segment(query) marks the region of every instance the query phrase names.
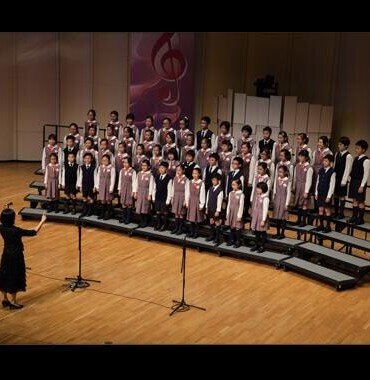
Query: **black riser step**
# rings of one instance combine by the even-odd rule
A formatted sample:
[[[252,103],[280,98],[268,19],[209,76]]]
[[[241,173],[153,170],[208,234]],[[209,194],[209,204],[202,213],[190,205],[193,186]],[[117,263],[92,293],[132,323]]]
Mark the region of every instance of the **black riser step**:
[[[286,270],[289,269],[296,272],[301,273],[315,279],[317,279],[335,286],[337,290],[343,290],[355,286],[357,282],[357,279],[353,277],[313,263],[301,259],[296,257],[292,257],[282,262],[282,265]]]

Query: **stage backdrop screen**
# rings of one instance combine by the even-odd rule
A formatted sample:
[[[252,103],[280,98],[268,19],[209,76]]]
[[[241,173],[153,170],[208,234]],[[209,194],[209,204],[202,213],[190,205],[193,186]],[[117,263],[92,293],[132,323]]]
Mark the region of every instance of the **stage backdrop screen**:
[[[177,129],[179,117],[190,116],[190,127],[193,128],[194,122],[192,117],[194,88],[194,33],[182,32],[132,32],[131,57],[130,107],[130,112],[135,113],[135,125],[143,128],[146,114],[153,115],[156,128],[160,128],[162,119],[167,116],[171,118],[173,124]]]

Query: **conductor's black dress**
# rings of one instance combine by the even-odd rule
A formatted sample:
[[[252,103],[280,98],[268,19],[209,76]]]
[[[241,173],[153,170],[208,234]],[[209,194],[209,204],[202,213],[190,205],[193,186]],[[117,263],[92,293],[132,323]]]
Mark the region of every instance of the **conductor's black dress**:
[[[26,230],[15,226],[7,227],[0,225],[0,231],[4,241],[4,247],[0,267],[0,290],[10,293],[13,293],[26,290],[26,272],[24,256],[23,252],[24,248],[22,241],[22,236],[36,236],[36,230]]]

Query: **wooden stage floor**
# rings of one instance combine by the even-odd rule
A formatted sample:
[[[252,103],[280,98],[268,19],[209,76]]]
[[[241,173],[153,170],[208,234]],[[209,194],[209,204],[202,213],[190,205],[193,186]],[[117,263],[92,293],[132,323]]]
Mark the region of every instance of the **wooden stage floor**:
[[[24,238],[27,273],[28,291],[19,295],[19,301],[25,305],[24,309],[13,311],[0,308],[0,344],[49,343],[92,344],[135,344],[172,343],[219,344],[306,343],[370,343],[370,282],[351,290],[336,292],[332,287],[291,272],[285,272],[266,265],[189,249],[187,267],[187,302],[207,308],[206,313],[195,309],[169,317],[172,299],[179,299],[181,291],[181,248],[167,243],[155,242],[90,227],[83,230],[83,275],[89,278],[101,280],[100,284],[92,283],[89,289],[74,292],[64,290],[64,277],[77,275],[77,228],[71,225],[48,222],[36,238]],[[0,163],[0,202],[13,201],[17,211],[28,203],[22,200],[26,193],[33,191],[27,187],[31,181],[38,178],[32,172],[39,167],[37,163]],[[35,221],[23,221],[17,216],[17,224],[26,228],[33,228]]]

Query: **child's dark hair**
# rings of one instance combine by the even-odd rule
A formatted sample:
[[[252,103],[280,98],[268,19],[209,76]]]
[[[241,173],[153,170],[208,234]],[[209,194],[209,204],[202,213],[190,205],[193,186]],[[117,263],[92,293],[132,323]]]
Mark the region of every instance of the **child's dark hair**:
[[[170,137],[173,143],[175,142],[175,136],[174,132],[170,131],[172,132],[168,132],[166,136],[167,137],[165,138]]]
[[[192,157],[194,160],[195,155],[195,151],[191,149],[186,152],[186,156],[188,156],[188,155]]]
[[[150,134],[150,141],[152,141],[154,137],[154,131],[150,129],[146,129],[148,130],[145,130],[145,134],[148,133]],[[131,127],[130,130],[132,130]]]
[[[361,147],[365,152],[368,148],[368,145],[367,141],[366,141],[362,139],[358,141],[355,144],[355,145]]]
[[[182,117],[178,120],[180,121],[184,121],[186,127],[190,126],[189,125],[189,117],[185,116]]]
[[[301,137],[304,144],[308,144],[309,140],[309,139],[306,133],[298,133],[298,136]]]
[[[56,141],[57,139],[56,135],[52,133],[52,135],[51,133],[48,137],[48,140],[52,140]]]
[[[106,130],[110,130],[113,134],[114,132],[114,126],[112,124],[108,124],[106,128]]]
[[[150,163],[148,159],[144,159],[141,161],[141,165],[144,164],[146,164],[150,169]]]
[[[116,116],[118,119],[119,115],[118,111],[114,110],[109,113],[112,114]]]
[[[306,158],[306,161],[310,161],[309,152],[306,150],[301,150],[298,154],[298,156],[302,156]]]
[[[272,130],[271,127],[267,126],[263,128],[263,133],[265,131],[269,132],[270,136],[272,134]]]
[[[348,137],[344,136],[339,139],[339,143],[340,143],[347,147],[350,145],[350,139]]]
[[[150,119],[153,124],[154,122],[153,116],[149,114],[149,116],[148,114],[145,118],[146,121],[146,119]]]
[[[283,153],[286,159],[289,161],[291,160],[291,154],[289,150],[287,149],[283,149],[279,152],[282,153]]]
[[[221,160],[220,159],[220,157],[218,153],[214,152],[215,153],[211,153],[209,156],[209,158],[213,158],[217,161]]]
[[[258,167],[261,167],[267,175],[270,175],[270,172],[266,163],[264,162],[259,162],[258,165]]]
[[[195,169],[199,174],[199,176],[201,179],[202,175],[200,167],[194,167],[193,170],[194,173]]]
[[[242,184],[242,183],[240,179],[235,179],[231,181],[234,182],[237,184],[239,190],[240,188],[241,190]]]
[[[69,126],[69,128],[73,126],[75,127],[77,132],[78,132],[79,128],[77,124],[73,122],[73,124],[72,122]]]
[[[238,163],[241,167],[243,164],[243,160],[242,158],[237,156],[238,157],[234,157],[232,161],[234,161],[238,162]]]
[[[66,137],[66,141],[70,140],[75,141],[75,137],[73,135],[69,135]]]
[[[182,164],[178,164],[176,168],[177,170],[177,168],[181,168],[184,173],[185,171],[185,166],[181,163]]]
[[[230,152],[233,150],[233,146],[230,141],[226,140],[224,140],[221,145],[226,145],[227,147],[227,151]]]
[[[50,158],[53,157],[55,157],[57,161],[58,159],[58,155],[57,154],[53,152],[53,153],[50,154]]]
[[[220,174],[216,172],[217,173],[212,174],[211,179],[215,178],[216,179],[219,181],[221,181],[222,176],[220,175],[222,174]]]
[[[280,165],[278,168],[279,171],[280,169],[283,170],[284,174],[285,175],[289,177],[289,171],[287,166],[285,165]]]
[[[89,109],[87,113],[87,114],[92,113],[93,115],[94,120],[96,117],[96,111],[93,109]]]
[[[169,117],[166,117],[162,119],[162,124],[166,119],[169,123],[170,125],[172,121],[171,120]]]
[[[202,138],[201,142],[206,142],[207,146],[207,147],[211,147],[211,143],[210,139],[209,139],[205,137],[203,138]]]
[[[108,139],[107,138],[103,138],[100,140],[100,144],[104,142],[106,142],[108,145]]]
[[[90,129],[93,129],[96,135],[97,131],[97,126],[93,124],[88,127],[88,131],[90,131]]]
[[[321,136],[320,135],[319,140],[322,140],[324,146],[327,147],[328,147],[329,143],[329,140],[327,136]]]
[[[242,132],[246,131],[250,134],[248,135],[251,135],[253,131],[251,126],[249,125],[244,125],[242,128]]]
[[[201,122],[203,121],[207,123],[208,126],[211,122],[211,118],[208,116],[204,116],[201,118]]]
[[[129,135],[129,138],[132,138],[133,136],[133,129],[131,127],[127,126],[123,128],[125,129],[123,130],[128,131]]]
[[[262,192],[262,193],[266,193],[268,190],[268,185],[264,182],[260,182],[255,186],[263,191]]]
[[[83,158],[87,157],[88,155],[91,159],[92,161],[93,159],[93,157],[91,153],[90,152],[86,152],[83,156]]]
[[[284,131],[280,131],[278,135],[283,137],[285,142],[289,141],[288,140],[288,136],[286,132]]]
[[[263,148],[260,153],[260,154],[264,153],[269,157],[267,158],[271,158],[271,153],[269,149],[265,148]]]
[[[130,166],[132,166],[132,158],[129,156],[127,156],[123,159],[126,160],[127,160]]]
[[[230,122],[228,121],[222,121],[220,125],[220,129],[223,125],[226,129],[228,133],[230,130]]]
[[[332,162],[330,163],[334,162],[334,156],[332,154],[328,154],[322,159],[326,159],[330,161],[328,162]]]
[[[109,164],[111,162],[111,158],[110,155],[106,154],[105,153],[102,157],[102,160],[105,156],[109,161]]]
[[[143,144],[141,143],[137,145],[136,148],[136,149],[140,147],[141,147],[144,152],[145,148]]]
[[[85,142],[90,141],[92,145],[94,144],[94,140],[92,138],[88,137],[86,138],[85,138],[84,142],[87,143]]]
[[[251,149],[251,146],[249,142],[242,142],[241,147],[244,146],[246,146],[250,152]]]
[[[166,161],[161,161],[159,165],[159,168],[161,166],[167,169],[168,169],[169,165],[170,164]]]
[[[174,160],[177,161],[178,161],[178,153],[176,148],[170,148],[167,153],[167,158],[171,153],[174,157]]]
[[[129,113],[127,114],[125,119],[127,120],[130,119],[134,121],[135,119],[134,113]]]

